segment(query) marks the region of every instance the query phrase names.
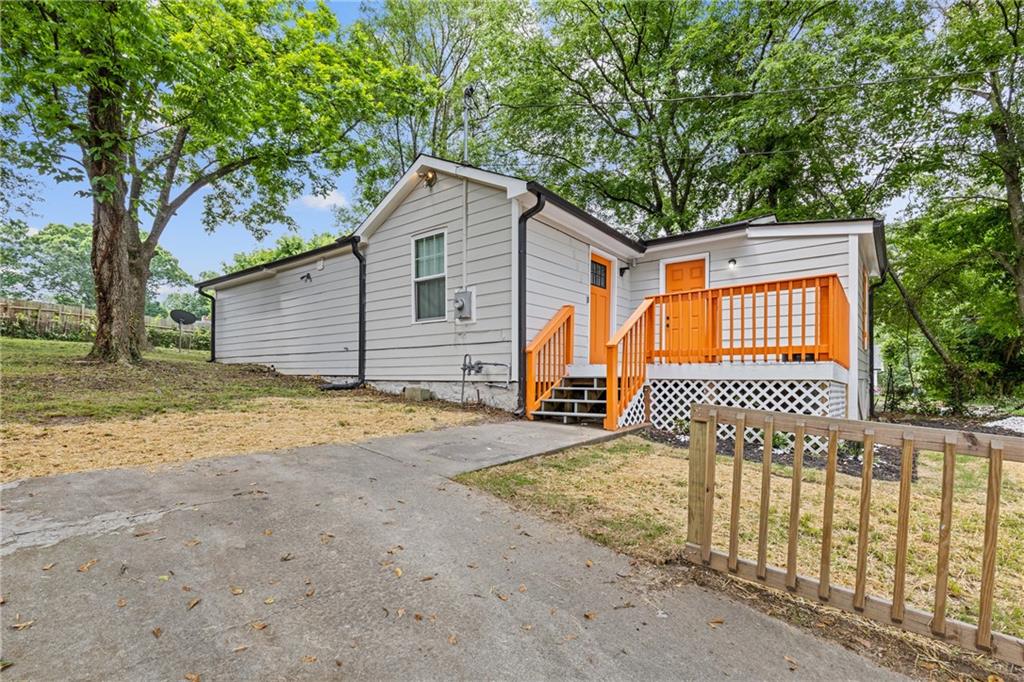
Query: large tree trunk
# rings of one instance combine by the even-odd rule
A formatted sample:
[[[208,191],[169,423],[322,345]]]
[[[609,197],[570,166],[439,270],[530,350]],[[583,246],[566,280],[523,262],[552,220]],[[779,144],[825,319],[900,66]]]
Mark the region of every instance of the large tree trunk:
[[[140,352],[151,348],[145,324],[145,310],[147,299],[147,285],[150,274],[149,259],[144,255],[130,257],[129,268],[131,275],[131,288],[132,306],[136,313],[138,322],[136,328],[136,342]]]
[[[92,268],[96,287],[97,309],[97,330],[89,359],[110,362],[137,362],[141,360],[141,349],[138,343],[138,327],[141,323],[134,293],[135,288],[129,262],[128,243],[125,233],[128,227],[123,202],[123,193],[118,197],[116,191],[104,201],[94,197],[93,215]]]
[[[87,98],[89,129],[83,144],[83,158],[93,191],[93,226],[91,260],[97,299],[96,334],[89,358],[97,361],[134,363],[141,361],[140,326],[144,326],[138,299],[138,282],[132,271],[132,256],[139,253],[139,237],[137,228],[130,219],[126,204],[128,192],[124,171],[126,161],[124,119],[120,99],[123,89],[115,74],[101,67],[97,80],[89,89]],[[108,3],[108,11],[116,11],[117,3]],[[103,151],[87,153],[86,149]]]

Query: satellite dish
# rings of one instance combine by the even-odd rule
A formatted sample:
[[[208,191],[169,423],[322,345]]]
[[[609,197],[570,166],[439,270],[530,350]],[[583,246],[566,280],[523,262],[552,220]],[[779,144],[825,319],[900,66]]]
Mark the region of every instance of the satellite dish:
[[[187,310],[175,309],[169,312],[171,319],[181,325],[189,325],[194,324],[197,320],[197,316]]]

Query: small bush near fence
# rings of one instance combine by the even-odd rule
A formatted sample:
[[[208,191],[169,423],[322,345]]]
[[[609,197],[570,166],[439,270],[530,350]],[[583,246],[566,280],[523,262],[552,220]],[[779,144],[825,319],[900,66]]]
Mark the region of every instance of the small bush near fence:
[[[28,301],[0,300],[0,335],[12,338],[91,342],[95,334],[95,311],[81,307]],[[151,344],[156,347],[176,348],[179,344],[179,330],[172,320],[146,317],[147,336]],[[199,323],[184,328],[180,335],[180,347],[195,350],[210,350],[210,331]]]

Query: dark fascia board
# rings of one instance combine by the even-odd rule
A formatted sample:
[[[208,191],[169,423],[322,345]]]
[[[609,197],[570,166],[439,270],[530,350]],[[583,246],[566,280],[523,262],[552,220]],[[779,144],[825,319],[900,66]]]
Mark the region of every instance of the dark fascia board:
[[[711,235],[726,233],[746,229],[750,224],[752,220],[745,220],[736,222],[724,224],[709,228],[655,238],[642,241],[645,247],[655,246],[704,237]]]
[[[340,238],[332,243],[303,252],[237,271],[196,283],[195,287],[200,290],[230,281],[237,278],[275,268],[313,256],[324,254],[354,245],[359,242],[359,238],[354,236]]]
[[[560,208],[627,246],[641,253],[645,251],[644,243],[631,238],[590,214],[586,211],[565,199],[539,183],[532,181],[528,181],[527,186],[528,190],[532,192],[542,194],[547,202]]]

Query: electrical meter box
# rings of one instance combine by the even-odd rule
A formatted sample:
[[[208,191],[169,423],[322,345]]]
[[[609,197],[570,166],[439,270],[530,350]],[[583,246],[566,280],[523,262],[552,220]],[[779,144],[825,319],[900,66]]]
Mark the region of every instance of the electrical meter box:
[[[461,320],[469,320],[473,318],[473,291],[468,289],[456,291],[454,294],[453,305],[456,319]]]

